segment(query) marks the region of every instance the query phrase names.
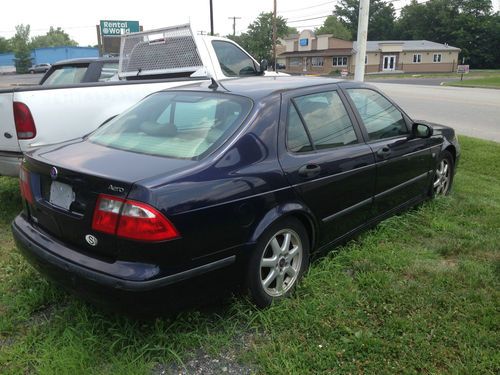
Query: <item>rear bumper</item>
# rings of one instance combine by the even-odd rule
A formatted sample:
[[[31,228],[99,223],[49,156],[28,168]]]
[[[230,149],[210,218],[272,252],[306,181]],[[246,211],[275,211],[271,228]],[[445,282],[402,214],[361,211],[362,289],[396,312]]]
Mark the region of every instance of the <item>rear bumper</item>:
[[[18,177],[19,175],[19,169],[23,158],[23,154],[19,152],[20,153],[14,152],[0,152],[0,175]]]
[[[203,274],[231,265],[236,259],[235,255],[197,266],[180,272],[151,279],[137,280],[131,280],[91,268],[85,265],[95,265],[99,262],[106,263],[95,258],[80,254],[78,263],[63,256],[64,253],[70,253],[74,251],[55,241],[33,226],[20,215],[15,218],[11,226],[16,245],[29,262],[43,274],[66,288],[87,296],[96,302],[100,299],[111,297],[125,298],[129,299],[155,292],[175,283],[194,278]],[[121,265],[116,262],[109,268],[122,275],[129,273],[133,274],[130,269],[134,266],[129,261]],[[102,269],[105,265],[98,267]]]

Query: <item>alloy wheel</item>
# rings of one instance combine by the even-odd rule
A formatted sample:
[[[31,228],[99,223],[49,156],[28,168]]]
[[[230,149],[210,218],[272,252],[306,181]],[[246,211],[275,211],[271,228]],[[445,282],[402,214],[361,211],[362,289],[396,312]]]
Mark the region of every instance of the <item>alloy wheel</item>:
[[[290,229],[283,229],[276,233],[268,242],[262,254],[260,265],[260,276],[261,284],[264,290],[269,296],[276,297],[282,296],[293,287],[299,275],[303,258],[303,247],[299,235],[294,231]]]
[[[444,157],[440,162],[436,170],[435,179],[433,185],[434,193],[436,196],[441,195],[446,195],[448,191],[450,186],[451,174],[451,169],[449,161]]]

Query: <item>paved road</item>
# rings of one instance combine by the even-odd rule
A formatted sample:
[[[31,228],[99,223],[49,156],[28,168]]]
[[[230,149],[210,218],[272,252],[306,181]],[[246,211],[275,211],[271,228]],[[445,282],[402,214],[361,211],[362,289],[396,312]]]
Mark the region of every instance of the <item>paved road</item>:
[[[368,78],[367,81],[369,83],[376,83],[374,82],[383,83],[408,84],[416,85],[437,86],[441,85],[442,82],[457,81],[457,78],[447,78],[443,77],[441,78],[436,78],[377,78]]]
[[[40,81],[44,74],[42,73],[36,74],[10,74],[0,75],[0,88],[6,88],[11,87],[15,85],[31,85],[36,84]]]
[[[388,94],[393,99],[414,119],[422,119],[454,127],[457,133],[493,141],[500,142],[500,90],[441,86],[426,86],[395,84],[376,82],[369,82]]]

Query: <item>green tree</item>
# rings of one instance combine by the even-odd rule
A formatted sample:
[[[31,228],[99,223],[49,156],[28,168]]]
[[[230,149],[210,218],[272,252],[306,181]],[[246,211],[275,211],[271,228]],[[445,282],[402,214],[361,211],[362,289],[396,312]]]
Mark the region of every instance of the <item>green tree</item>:
[[[71,39],[69,35],[62,29],[59,27],[55,28],[51,26],[48,32],[44,35],[36,36],[32,38],[31,45],[32,48],[38,48],[60,46],[76,46],[79,44]]]
[[[351,40],[351,33],[342,22],[340,22],[336,16],[332,15],[326,18],[323,25],[316,29],[315,30],[316,35],[327,34],[332,34],[334,37],[347,40]]]
[[[228,36],[239,44],[259,61],[263,59],[266,59],[272,63],[272,38],[273,32],[272,22],[273,16],[272,12],[262,12],[255,21],[248,26],[247,31],[236,37]],[[286,20],[279,15],[276,20],[277,28],[277,38],[281,38],[287,36],[291,32],[293,33],[298,31],[294,28],[289,28],[286,23]]]
[[[11,47],[9,40],[5,38],[1,37],[0,38],[0,53],[4,53],[9,52],[12,50]]]
[[[392,3],[387,3],[382,0],[370,0],[368,35],[368,40],[386,40],[394,38],[395,10]],[[359,9],[359,0],[341,0],[339,4],[335,6],[334,14],[346,28],[350,31],[352,40],[357,38],[357,33]]]
[[[14,52],[15,57],[16,71],[19,73],[26,73],[31,65],[31,51],[29,43],[30,25],[25,25],[21,24],[16,26],[16,34],[10,39],[10,43]]]
[[[396,25],[396,29],[401,39],[423,39],[452,45],[461,49],[460,60],[464,57],[466,62],[474,68],[498,68],[500,64],[500,51],[495,47],[500,39],[500,15],[492,13],[491,0],[433,0],[420,4],[414,0],[402,9]]]

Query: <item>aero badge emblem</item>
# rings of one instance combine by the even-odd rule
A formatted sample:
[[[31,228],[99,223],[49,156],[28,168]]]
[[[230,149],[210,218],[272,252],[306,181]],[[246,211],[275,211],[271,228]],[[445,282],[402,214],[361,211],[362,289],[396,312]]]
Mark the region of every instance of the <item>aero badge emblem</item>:
[[[88,244],[92,246],[96,246],[98,242],[97,238],[94,236],[89,234],[85,236],[85,238]]]
[[[53,180],[57,179],[58,175],[58,171],[56,167],[52,167],[50,171],[50,176],[52,180]]]

